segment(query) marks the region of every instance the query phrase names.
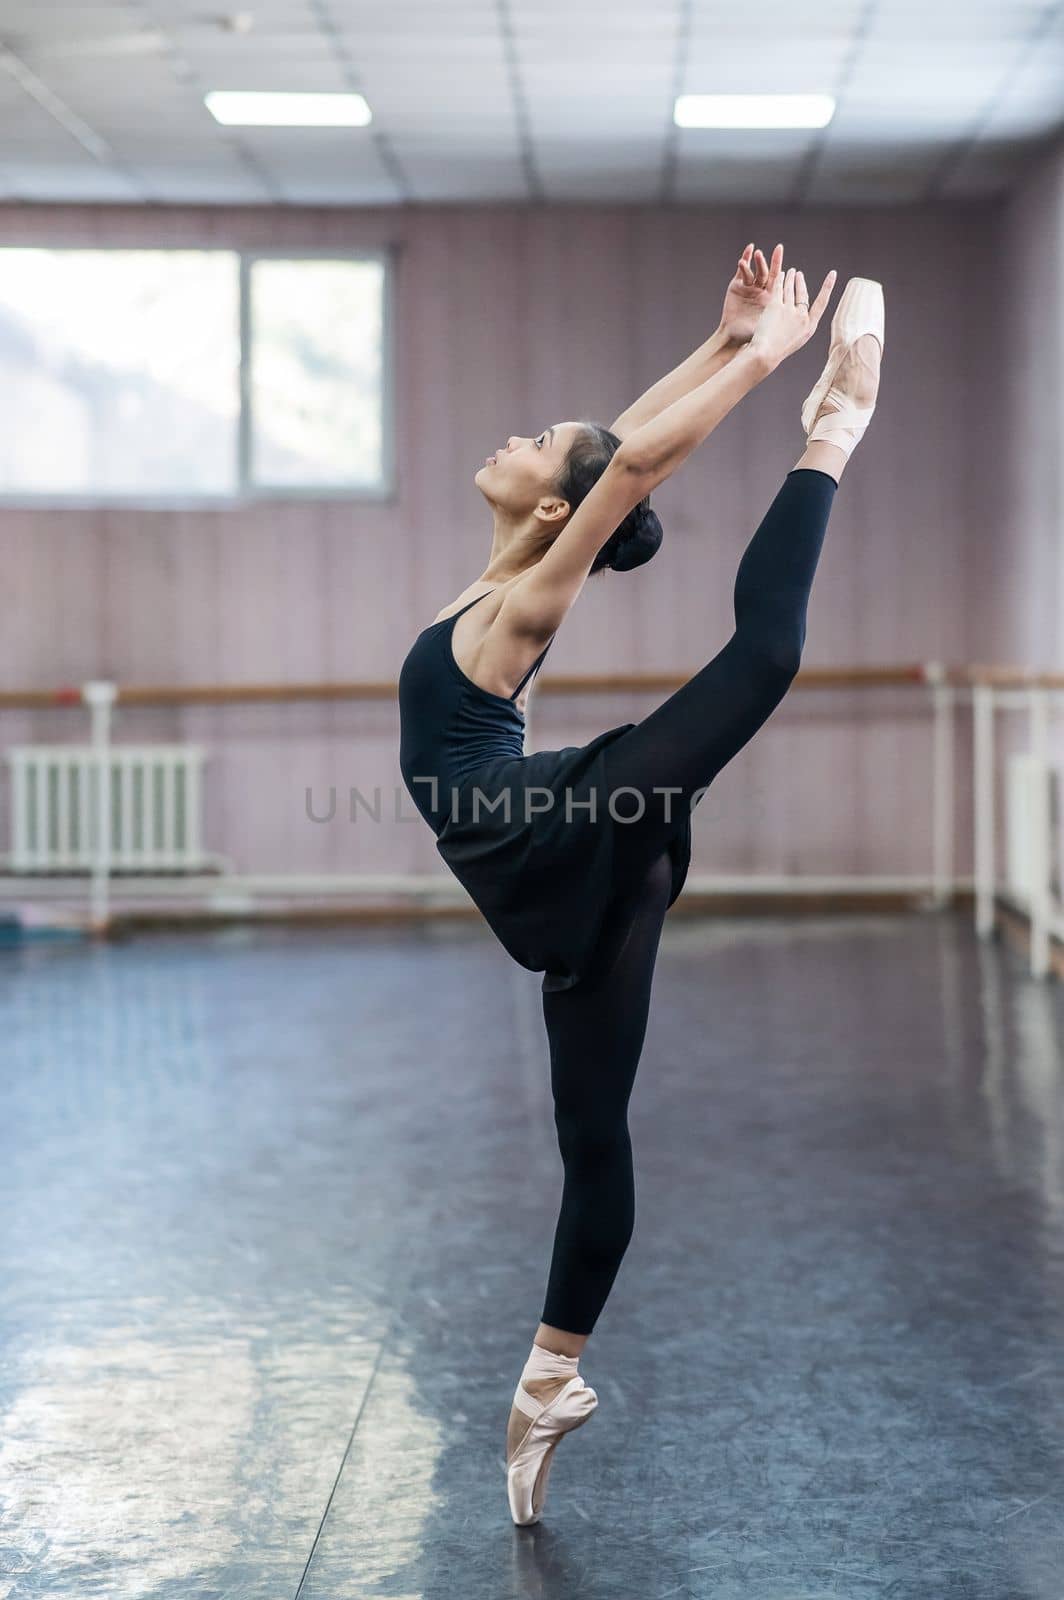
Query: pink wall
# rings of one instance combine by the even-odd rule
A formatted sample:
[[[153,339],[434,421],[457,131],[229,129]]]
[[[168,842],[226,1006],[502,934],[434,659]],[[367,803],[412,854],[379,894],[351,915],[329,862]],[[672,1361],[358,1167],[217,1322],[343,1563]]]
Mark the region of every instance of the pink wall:
[[[339,212],[11,208],[0,211],[0,242],[337,246],[401,245],[397,301],[400,494],[393,504],[288,503],[228,511],[0,510],[6,598],[0,669],[8,686],[49,686],[105,674],[125,683],[394,678],[412,636],[481,572],[491,521],[471,478],[485,455],[508,435],[584,413],[608,420],[712,332],[735,257],[750,237],[769,249],[778,237],[817,286],[828,267],[884,281],[888,340],[879,412],[840,489],[810,612],[806,665],[984,656],[1010,538],[1000,463],[1008,417],[999,393],[997,238],[998,207],[863,209],[436,208]],[[862,695],[795,694],[698,808],[693,870],[923,872],[927,866],[929,725],[920,700],[899,691]],[[734,571],[745,542],[803,444],[798,410],[826,355],[827,329],[743,403],[654,499],[667,531],[664,551],[644,570],[591,583],[551,654],[549,671],[695,670],[729,635]],[[304,790],[398,785],[394,707],[374,703],[121,715],[117,737],[196,737],[211,747],[209,841],[244,870],[435,871],[440,865],[425,825],[311,824],[304,815]],[[529,748],[584,741],[603,727],[642,716],[661,697],[551,697],[544,687],[532,701]],[[81,735],[80,720],[3,713],[1,741]],[[992,634],[1015,656],[1025,635],[1007,627]]]
[[[985,624],[994,653],[1027,666],[1060,669],[1064,664],[1064,143],[1061,139],[1037,161],[1003,210],[998,268],[1002,298],[998,378],[1003,391],[1004,435],[997,451],[1004,497],[1002,536],[987,546]]]

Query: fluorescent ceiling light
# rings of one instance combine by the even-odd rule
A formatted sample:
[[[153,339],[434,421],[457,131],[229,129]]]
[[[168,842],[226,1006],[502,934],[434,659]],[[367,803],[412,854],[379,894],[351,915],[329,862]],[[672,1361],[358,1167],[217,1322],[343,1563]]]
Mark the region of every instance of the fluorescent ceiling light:
[[[363,126],[371,122],[371,112],[363,96],[355,93],[254,92],[235,91],[213,91],[205,94],[205,105],[217,121],[225,125],[311,127]]]
[[[721,128],[784,128],[823,127],[832,119],[836,103],[832,96],[817,94],[788,94],[709,95],[689,94],[677,97],[674,109],[674,122],[682,127]]]

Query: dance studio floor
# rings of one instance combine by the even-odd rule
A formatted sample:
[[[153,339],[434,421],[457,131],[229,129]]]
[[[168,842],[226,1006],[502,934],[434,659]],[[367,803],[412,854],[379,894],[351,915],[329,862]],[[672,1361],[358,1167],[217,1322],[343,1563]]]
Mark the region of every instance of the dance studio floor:
[[[0,1237],[0,1596],[138,1600],[568,1600],[1061,1599],[1064,1580],[1064,987],[1033,982],[1008,946],[977,944],[963,915],[781,920],[670,917],[662,943],[649,1033],[630,1115],[637,1162],[637,1234],[581,1367],[601,1398],[596,1417],[558,1449],[543,1525],[515,1530],[507,1513],[502,1450],[510,1397],[537,1321],[560,1186],[536,976],[515,968],[482,928],[468,923],[314,932],[232,930],[0,954]]]

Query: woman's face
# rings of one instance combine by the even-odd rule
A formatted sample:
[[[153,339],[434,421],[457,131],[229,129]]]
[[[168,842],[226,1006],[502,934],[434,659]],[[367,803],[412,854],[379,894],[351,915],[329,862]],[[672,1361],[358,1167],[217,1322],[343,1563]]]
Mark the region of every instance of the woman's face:
[[[474,481],[488,500],[515,515],[532,511],[544,497],[553,494],[551,487],[580,428],[577,422],[565,422],[551,426],[534,436],[510,436],[505,445],[492,455],[478,471]]]

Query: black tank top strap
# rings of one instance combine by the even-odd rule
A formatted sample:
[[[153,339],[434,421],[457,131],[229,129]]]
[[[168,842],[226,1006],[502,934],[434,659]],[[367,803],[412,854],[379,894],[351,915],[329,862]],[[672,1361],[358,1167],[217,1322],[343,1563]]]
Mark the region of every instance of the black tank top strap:
[[[514,694],[511,698],[515,700],[527,683],[533,674],[542,663],[548,650],[553,642],[553,637],[543,649],[539,656],[530,667],[514,692]]]
[[[532,664],[509,700],[514,702],[533,674],[542,663],[548,650],[554,641],[552,637],[538,657]],[[462,614],[489,594],[495,592],[494,588],[475,598],[457,611],[442,619],[439,625],[446,623],[454,623]]]
[[[440,625],[447,623],[452,623],[456,620],[474,605],[489,594],[496,592],[493,590],[486,591],[481,595],[476,597],[458,610],[444,618],[440,619]]]

